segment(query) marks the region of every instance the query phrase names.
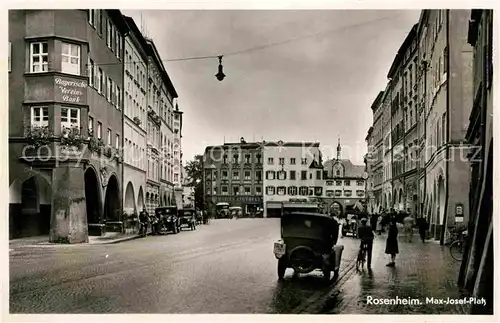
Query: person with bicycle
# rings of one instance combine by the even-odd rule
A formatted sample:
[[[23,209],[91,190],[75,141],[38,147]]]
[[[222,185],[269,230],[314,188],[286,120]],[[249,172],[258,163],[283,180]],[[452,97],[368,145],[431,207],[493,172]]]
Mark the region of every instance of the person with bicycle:
[[[367,258],[367,268],[370,269],[371,267],[372,254],[374,235],[372,228],[368,223],[367,219],[366,218],[362,218],[360,222],[360,226],[358,228],[358,237],[359,237],[361,241],[360,246],[360,250],[365,247]]]

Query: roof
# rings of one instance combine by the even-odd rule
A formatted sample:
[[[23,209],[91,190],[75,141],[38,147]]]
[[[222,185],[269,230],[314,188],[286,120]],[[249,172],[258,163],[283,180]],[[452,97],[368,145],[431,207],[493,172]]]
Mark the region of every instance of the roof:
[[[160,70],[160,72],[167,88],[172,94],[174,98],[178,98],[178,95],[172,82],[167,73],[160,56],[156,47],[152,39],[146,39],[146,41],[149,45],[149,54],[153,57],[157,64]]]
[[[132,17],[124,16],[125,21],[129,28],[135,39],[139,44],[141,48],[140,47],[142,53],[145,57],[147,59],[147,53],[149,46],[149,45],[134,21]]]
[[[355,165],[348,159],[341,159],[339,160],[333,159],[324,162],[324,169],[327,170],[331,170],[333,166],[337,163],[341,163],[344,167],[345,171],[344,172],[344,178],[362,178],[365,171],[365,166],[363,165]]]
[[[387,76],[388,79],[392,79],[403,60],[406,51],[416,36],[417,28],[418,28],[418,24],[414,24],[412,28],[403,42],[396,55],[388,73]]]
[[[314,169],[321,169],[325,168],[320,164],[322,163],[320,163],[314,159],[313,159],[309,167],[309,168]]]
[[[385,91],[380,91],[374,101],[371,106],[372,111],[374,112],[380,107],[380,103],[382,100]]]

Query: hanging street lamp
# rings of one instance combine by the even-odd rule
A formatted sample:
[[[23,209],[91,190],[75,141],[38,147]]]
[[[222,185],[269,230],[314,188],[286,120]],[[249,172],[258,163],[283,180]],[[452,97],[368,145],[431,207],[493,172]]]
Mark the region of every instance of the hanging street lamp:
[[[222,58],[224,56],[220,55],[222,56],[218,56],[219,61],[218,72],[215,76],[219,81],[223,81],[226,75],[223,73]]]

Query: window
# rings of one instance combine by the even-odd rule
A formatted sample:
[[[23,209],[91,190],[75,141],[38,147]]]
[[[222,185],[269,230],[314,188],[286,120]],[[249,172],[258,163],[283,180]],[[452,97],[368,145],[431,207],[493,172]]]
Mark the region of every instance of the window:
[[[48,108],[46,107],[32,107],[31,110],[31,126],[42,127],[47,127],[48,125]]]
[[[341,176],[340,170],[337,170],[336,172],[336,176]]]
[[[292,171],[294,170],[290,171],[290,180],[296,180],[296,171]]]
[[[273,165],[274,163],[274,158],[270,157],[269,159],[268,157],[268,165]]]
[[[226,186],[221,186],[221,194],[224,195],[228,195],[228,187]]]
[[[315,187],[314,190],[314,194],[317,196],[321,196],[323,193],[323,187]]]
[[[109,102],[111,102],[112,96],[113,87],[112,86],[113,82],[109,76],[107,79],[107,90],[106,97]]]
[[[112,142],[111,141],[112,134],[111,129],[108,129],[107,132],[107,145],[110,146],[111,146]]]
[[[31,43],[30,48],[30,72],[34,73],[43,72],[48,72],[48,42],[37,42],[35,43]]]
[[[97,134],[97,138],[100,139],[102,139],[102,123],[100,122],[98,122]]]
[[[288,195],[295,196],[297,195],[297,192],[298,190],[296,186],[292,186],[288,187]]]
[[[102,35],[103,33],[103,20],[104,22],[103,15],[103,10],[99,9],[98,9],[99,13],[98,20],[98,27],[99,25],[98,31],[99,35]]]
[[[247,186],[245,187],[244,188],[245,195],[251,195],[251,188]]]
[[[261,164],[261,155],[259,154],[256,155],[257,161],[258,162],[256,163]]]
[[[98,80],[97,83],[97,91],[100,93],[102,93],[104,81],[104,77],[103,72],[101,68],[98,68],[97,75]]]
[[[266,174],[266,179],[269,180],[274,180],[275,178],[275,172],[273,171],[267,171]]]
[[[112,36],[113,26],[110,20],[108,20],[107,29],[107,38],[106,43],[107,45],[111,50],[113,41]]]
[[[317,170],[316,173],[316,178],[317,180],[321,180],[322,176],[322,172],[319,170]]]
[[[357,196],[362,197],[364,196],[364,191],[362,190],[357,190],[356,192]]]
[[[364,181],[360,180],[357,180],[356,182],[357,186],[363,186],[364,185]]]
[[[301,164],[304,165],[308,164],[307,163],[307,158],[302,158],[301,160]]]
[[[279,188],[278,186],[277,193],[279,195],[286,195],[286,187],[282,186],[280,186]]]
[[[249,164],[251,163],[251,155],[245,155],[246,163]]]
[[[340,190],[335,190],[335,196],[338,197],[342,195],[342,191]]]
[[[346,180],[344,181],[346,186],[350,186],[351,184],[350,185],[350,180]]]
[[[95,75],[95,68],[93,60],[89,57],[88,60],[88,72],[89,82],[89,86],[93,86],[94,85]]]
[[[303,196],[307,196],[309,192],[308,187],[304,186],[301,186],[299,189],[299,195]]]
[[[280,165],[284,165],[285,161],[285,158],[279,158],[279,163]]]
[[[307,180],[307,171],[303,171],[305,170],[301,171],[301,180]]]
[[[80,110],[77,108],[61,108],[61,130],[63,130],[67,128],[75,127],[79,128],[80,126]]]
[[[256,180],[258,181],[262,181],[262,171],[256,171]]]
[[[256,186],[258,187],[255,187],[255,191],[257,195],[258,195],[262,194],[262,190],[260,186]]]
[[[222,171],[222,179],[227,179],[228,177],[228,172],[226,171]]]
[[[240,174],[240,172],[238,171],[233,171],[233,179],[235,180],[239,180]]]
[[[91,26],[95,27],[96,23],[96,10],[94,9],[89,9],[88,12],[88,21]]]
[[[342,181],[338,180],[336,182],[335,180],[335,185],[338,186],[342,186]]]
[[[115,139],[115,148],[118,149],[120,148],[120,135],[118,134],[116,134]]]
[[[223,155],[223,164],[227,164],[227,160],[228,156],[227,155]]]
[[[244,179],[246,180],[250,180],[251,178],[251,172],[249,171],[245,171],[244,174]]]
[[[344,194],[347,198],[348,197],[352,196],[352,191],[350,190],[344,190]]]
[[[119,111],[121,107],[121,91],[120,87],[116,86],[116,107],[117,107]]]
[[[88,127],[89,136],[93,136],[94,134],[93,135],[94,124],[94,120],[93,118],[89,116]]]
[[[275,187],[271,186],[267,186],[269,187],[266,187],[266,195],[274,195],[275,193]]]
[[[290,163],[291,165],[295,165],[296,163],[296,158],[290,158]]]
[[[334,195],[334,191],[332,190],[326,190],[326,196],[329,197],[333,197]]]
[[[69,43],[62,43],[62,55],[61,72],[76,75],[80,75],[80,45],[73,44]]]
[[[115,30],[116,34],[115,35],[115,53],[117,58],[120,58],[121,44],[121,36],[117,30]]]
[[[329,186],[333,186],[334,182],[332,181],[326,181],[326,185]]]
[[[238,161],[239,157],[236,153],[233,157],[233,162],[234,164],[238,164]]]

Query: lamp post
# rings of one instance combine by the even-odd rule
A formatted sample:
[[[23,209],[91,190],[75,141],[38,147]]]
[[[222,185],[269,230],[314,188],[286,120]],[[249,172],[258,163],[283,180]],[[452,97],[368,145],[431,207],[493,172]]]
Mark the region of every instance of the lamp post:
[[[196,184],[194,190],[194,192],[193,203],[196,210],[197,205],[196,204],[196,189],[198,188],[199,184],[201,181],[202,180],[198,178],[195,182]],[[203,206],[204,205],[201,205],[201,209]]]

